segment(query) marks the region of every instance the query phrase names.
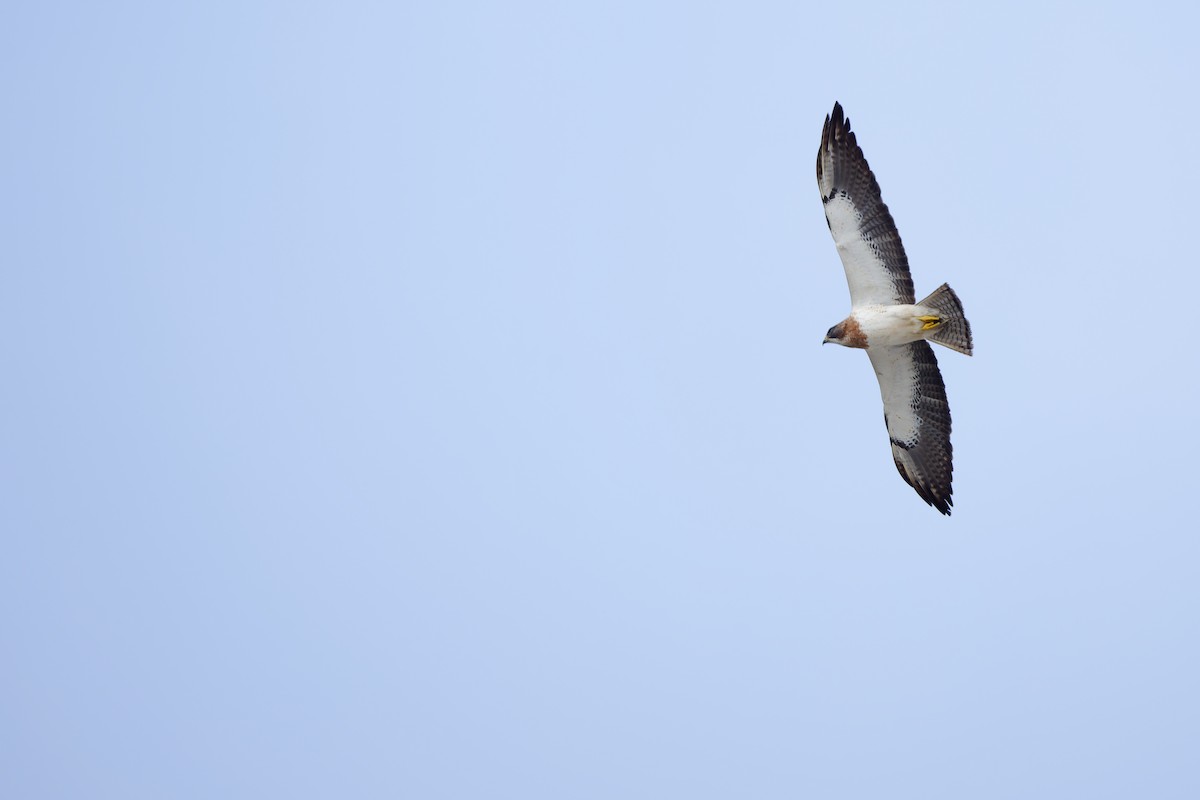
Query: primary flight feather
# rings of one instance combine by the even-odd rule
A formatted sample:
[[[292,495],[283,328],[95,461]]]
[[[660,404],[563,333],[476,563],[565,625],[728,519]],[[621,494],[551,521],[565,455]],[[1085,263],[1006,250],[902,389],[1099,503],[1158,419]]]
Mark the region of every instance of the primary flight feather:
[[[970,326],[957,296],[945,283],[918,304],[901,239],[875,179],[840,104],[835,102],[832,114],[826,117],[817,158],[817,178],[828,225],[844,267],[851,296],[851,315],[828,331],[824,341],[866,350],[879,382],[894,462],[901,476],[930,505],[948,516],[952,509],[952,472],[951,419],[944,384],[929,340],[970,356],[973,348]]]

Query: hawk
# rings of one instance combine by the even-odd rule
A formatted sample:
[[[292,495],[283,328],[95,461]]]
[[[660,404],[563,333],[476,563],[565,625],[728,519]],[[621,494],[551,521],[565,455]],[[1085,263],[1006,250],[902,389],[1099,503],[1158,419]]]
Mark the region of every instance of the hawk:
[[[815,168],[827,222],[845,270],[851,298],[851,314],[829,330],[823,341],[866,350],[878,380],[893,457],[900,475],[927,503],[946,516],[952,512],[952,471],[951,418],[944,385],[930,341],[971,356],[973,347],[970,327],[956,293],[945,283],[917,304],[907,258],[892,216],[882,200],[880,190],[840,104],[835,102],[832,115],[826,116]]]

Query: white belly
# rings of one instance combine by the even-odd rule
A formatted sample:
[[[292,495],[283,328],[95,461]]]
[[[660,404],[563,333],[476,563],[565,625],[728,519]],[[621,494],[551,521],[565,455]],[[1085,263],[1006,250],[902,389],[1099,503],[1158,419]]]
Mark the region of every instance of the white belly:
[[[892,305],[863,306],[854,310],[851,315],[867,338],[868,346],[873,347],[879,345],[887,346],[905,344],[926,338],[926,332],[922,331],[923,323],[917,316],[929,313],[928,309],[914,305]]]

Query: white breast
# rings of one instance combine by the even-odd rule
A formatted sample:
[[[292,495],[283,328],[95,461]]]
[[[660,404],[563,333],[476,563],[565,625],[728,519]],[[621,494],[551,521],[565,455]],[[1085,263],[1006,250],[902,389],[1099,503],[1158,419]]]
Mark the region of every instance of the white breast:
[[[923,324],[917,317],[923,312],[915,305],[869,305],[854,309],[851,315],[858,323],[868,342],[868,347],[905,344],[925,338],[922,330]]]

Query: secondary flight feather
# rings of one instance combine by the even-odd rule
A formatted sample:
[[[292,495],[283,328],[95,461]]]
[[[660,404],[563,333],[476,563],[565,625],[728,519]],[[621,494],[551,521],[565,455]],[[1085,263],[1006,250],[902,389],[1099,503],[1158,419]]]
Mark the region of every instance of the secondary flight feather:
[[[866,350],[879,382],[893,458],[900,475],[929,504],[945,515],[952,513],[952,474],[951,417],[944,384],[930,341],[972,356],[972,334],[958,297],[945,283],[918,304],[901,238],[879,188],[840,104],[835,102],[832,114],[826,117],[817,158],[817,178],[827,222],[843,264],[851,296],[851,314],[828,331],[824,341]]]

